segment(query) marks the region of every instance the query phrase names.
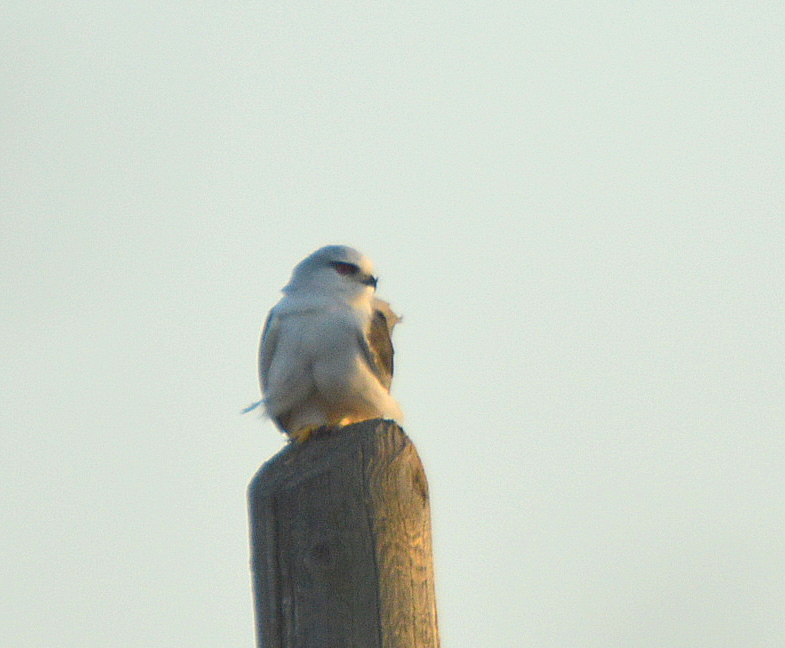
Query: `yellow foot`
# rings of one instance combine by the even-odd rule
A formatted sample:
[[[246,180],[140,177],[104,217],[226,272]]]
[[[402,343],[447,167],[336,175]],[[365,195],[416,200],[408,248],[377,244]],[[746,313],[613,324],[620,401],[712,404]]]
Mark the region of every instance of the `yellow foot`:
[[[342,427],[357,423],[362,422],[369,419],[366,417],[356,415],[354,416],[350,416],[342,418],[338,423],[338,427]]]
[[[314,425],[312,426],[308,426],[289,433],[290,440],[296,444],[301,444],[307,441],[316,431],[322,427],[318,425]]]

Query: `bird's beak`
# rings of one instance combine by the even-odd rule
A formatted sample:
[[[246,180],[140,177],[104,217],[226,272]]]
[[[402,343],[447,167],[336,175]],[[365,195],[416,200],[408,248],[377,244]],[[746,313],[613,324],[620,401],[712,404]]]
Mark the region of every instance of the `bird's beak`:
[[[378,279],[375,276],[371,275],[367,275],[369,276],[363,278],[361,282],[365,285],[370,286],[375,289],[376,288]]]

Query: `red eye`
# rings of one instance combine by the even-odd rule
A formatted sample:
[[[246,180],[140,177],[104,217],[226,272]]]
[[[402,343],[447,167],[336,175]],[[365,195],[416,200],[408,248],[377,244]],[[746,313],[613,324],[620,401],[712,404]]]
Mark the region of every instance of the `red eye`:
[[[339,262],[335,262],[331,265],[333,265],[337,272],[341,275],[348,275],[352,274],[357,273],[359,269],[355,264]]]

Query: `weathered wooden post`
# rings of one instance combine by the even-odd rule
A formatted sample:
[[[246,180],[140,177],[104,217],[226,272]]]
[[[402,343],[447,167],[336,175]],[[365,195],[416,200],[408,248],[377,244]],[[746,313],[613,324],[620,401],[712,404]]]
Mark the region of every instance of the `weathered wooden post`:
[[[257,646],[261,648],[435,648],[439,646],[434,588],[428,489],[425,474],[414,446],[396,423],[377,419],[318,434],[302,444],[290,444],[261,467],[249,485],[251,560],[254,586]]]

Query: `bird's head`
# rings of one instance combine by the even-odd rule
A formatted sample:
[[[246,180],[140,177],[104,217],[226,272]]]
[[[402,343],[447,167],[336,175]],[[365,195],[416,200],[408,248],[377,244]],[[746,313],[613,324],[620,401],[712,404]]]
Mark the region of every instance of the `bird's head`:
[[[339,295],[350,298],[366,295],[370,296],[376,288],[377,279],[373,273],[373,265],[370,259],[358,251],[350,247],[341,245],[330,245],[319,249],[307,257],[295,267],[290,280],[283,290],[284,294],[291,294],[300,290],[317,291],[323,293]]]

